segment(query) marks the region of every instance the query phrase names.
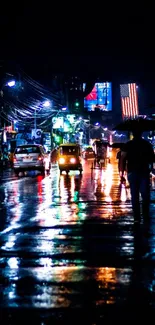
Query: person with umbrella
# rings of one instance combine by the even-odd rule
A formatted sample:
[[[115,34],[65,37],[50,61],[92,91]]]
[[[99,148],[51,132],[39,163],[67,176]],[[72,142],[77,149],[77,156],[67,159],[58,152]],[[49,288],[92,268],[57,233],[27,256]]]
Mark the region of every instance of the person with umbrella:
[[[121,145],[118,152],[117,153],[116,158],[118,161],[118,170],[120,178],[120,183],[126,183],[125,175],[124,174],[126,170],[126,163],[125,159],[122,163],[121,158],[121,157],[123,150],[123,148],[124,144],[121,144]]]
[[[124,147],[121,156],[121,164],[123,167],[126,161],[128,179],[130,187],[131,195],[132,206],[134,217],[135,222],[140,222],[140,207],[139,194],[141,194],[142,200],[142,211],[144,220],[147,221],[149,220],[150,196],[150,172],[153,166],[154,158],[154,153],[152,145],[146,140],[141,137],[143,132],[140,128],[136,128],[132,131],[133,139],[127,142]]]

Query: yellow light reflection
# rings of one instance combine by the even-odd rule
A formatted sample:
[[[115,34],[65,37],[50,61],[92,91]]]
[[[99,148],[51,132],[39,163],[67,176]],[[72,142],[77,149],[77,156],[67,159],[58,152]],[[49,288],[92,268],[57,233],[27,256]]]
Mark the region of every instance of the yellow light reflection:
[[[112,158],[113,155],[111,150],[109,150],[109,158]]]
[[[73,174],[71,177],[71,186],[70,191],[72,199],[74,197],[75,189],[75,178]]]
[[[65,192],[64,180],[64,176],[62,174],[60,177],[59,189],[60,191],[60,201],[63,201],[65,198],[66,197]]]
[[[112,200],[111,195],[110,197],[111,188],[113,184],[113,169],[111,164],[108,164],[106,169],[104,170],[105,169],[99,170],[101,169],[97,169],[94,174],[94,189],[95,195],[98,197],[102,197],[103,195],[104,199],[106,196],[106,201],[111,202]]]
[[[102,298],[103,299],[99,299],[96,301],[96,305],[100,306],[106,304],[112,304],[116,303],[117,300],[118,302],[118,297],[116,293],[117,292],[119,287],[122,292],[121,287],[122,285],[127,287],[130,284],[132,273],[131,269],[127,268],[122,268],[124,269],[118,268],[107,267],[103,267],[101,268],[96,268],[96,271],[95,278],[98,283],[99,290],[101,294]],[[106,292],[107,294],[104,293]]]
[[[106,289],[110,293],[111,291],[111,296],[109,293],[106,297],[105,295],[105,300],[102,298],[101,302],[100,300],[97,301],[97,305],[100,305],[104,303],[109,304],[114,304],[116,299],[116,297],[113,293],[117,284],[117,277],[116,268],[108,267],[105,267],[97,269],[96,278],[96,279],[99,283],[99,289],[102,290],[102,289],[104,290]]]
[[[116,281],[116,268],[108,267],[101,267],[103,268],[98,268],[97,271],[96,275],[96,279],[99,281],[105,282],[106,287],[107,286],[108,282],[111,282],[115,283]]]
[[[111,189],[113,181],[112,176],[113,178],[113,169],[111,164],[108,164],[105,172],[105,195],[110,198],[109,199],[110,202],[111,200],[112,199],[109,197]]]
[[[75,212],[78,212],[79,210],[79,209],[76,203],[72,203],[71,205],[71,209]]]
[[[80,183],[74,174],[68,176],[67,178],[63,175],[60,176],[59,187],[59,192],[60,202],[64,203],[65,202],[75,201],[76,199],[76,197],[80,187]]]
[[[101,173],[100,177],[101,183],[101,191],[104,192],[105,180],[105,170],[102,170]]]
[[[68,220],[70,219],[70,213],[69,208],[67,204],[63,205],[62,204],[59,208],[59,213],[61,220],[65,220],[63,221]]]
[[[126,202],[127,198],[126,191],[126,186],[123,184],[122,183],[121,190],[121,197],[120,198],[122,202]]]
[[[98,185],[98,181],[100,174],[100,170],[98,169],[97,168],[94,172],[94,193],[98,192],[97,191]]]
[[[84,279],[84,274],[83,272],[84,268],[79,266],[60,266],[51,267],[51,259],[45,258],[40,258],[39,260],[39,264],[45,267],[38,268],[34,268],[33,270],[34,276],[35,276],[40,280],[44,281],[46,280],[51,281],[55,281],[59,283],[75,281],[80,281]]]

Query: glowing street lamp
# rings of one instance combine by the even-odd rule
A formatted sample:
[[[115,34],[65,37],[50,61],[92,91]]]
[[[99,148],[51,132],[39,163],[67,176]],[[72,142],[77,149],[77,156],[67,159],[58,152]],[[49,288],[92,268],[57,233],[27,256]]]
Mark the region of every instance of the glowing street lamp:
[[[7,85],[7,86],[11,87],[15,86],[16,83],[15,80],[12,80],[8,82]]]
[[[50,101],[46,100],[43,104],[44,107],[49,107],[50,105]]]

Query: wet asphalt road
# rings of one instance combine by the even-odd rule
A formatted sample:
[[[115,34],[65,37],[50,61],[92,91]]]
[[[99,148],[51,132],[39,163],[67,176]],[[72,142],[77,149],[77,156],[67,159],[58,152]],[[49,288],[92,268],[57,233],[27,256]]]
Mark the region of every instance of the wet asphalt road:
[[[155,218],[154,180],[152,180],[151,195],[151,220],[148,226],[144,225],[143,220],[140,226],[134,225],[131,207],[129,187],[119,184],[117,169],[116,153],[113,151],[111,162],[105,170],[91,169],[92,161],[84,162],[84,170],[82,178],[78,173],[71,172],[68,178],[65,174],[60,176],[57,166],[53,164],[50,175],[44,177],[32,174],[16,177],[11,170],[4,171],[1,176],[0,187],[0,324],[24,324],[33,320],[33,324],[61,324],[88,324],[102,324],[104,320],[155,319]]]

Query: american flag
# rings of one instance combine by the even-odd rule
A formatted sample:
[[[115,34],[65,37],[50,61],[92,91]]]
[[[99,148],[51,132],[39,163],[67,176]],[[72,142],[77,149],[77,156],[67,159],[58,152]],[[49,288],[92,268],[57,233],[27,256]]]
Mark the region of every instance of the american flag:
[[[139,115],[138,100],[137,94],[137,90],[136,83],[131,83],[127,84],[121,84],[120,86],[120,90],[122,109],[122,115],[123,119],[126,118],[134,118]]]

